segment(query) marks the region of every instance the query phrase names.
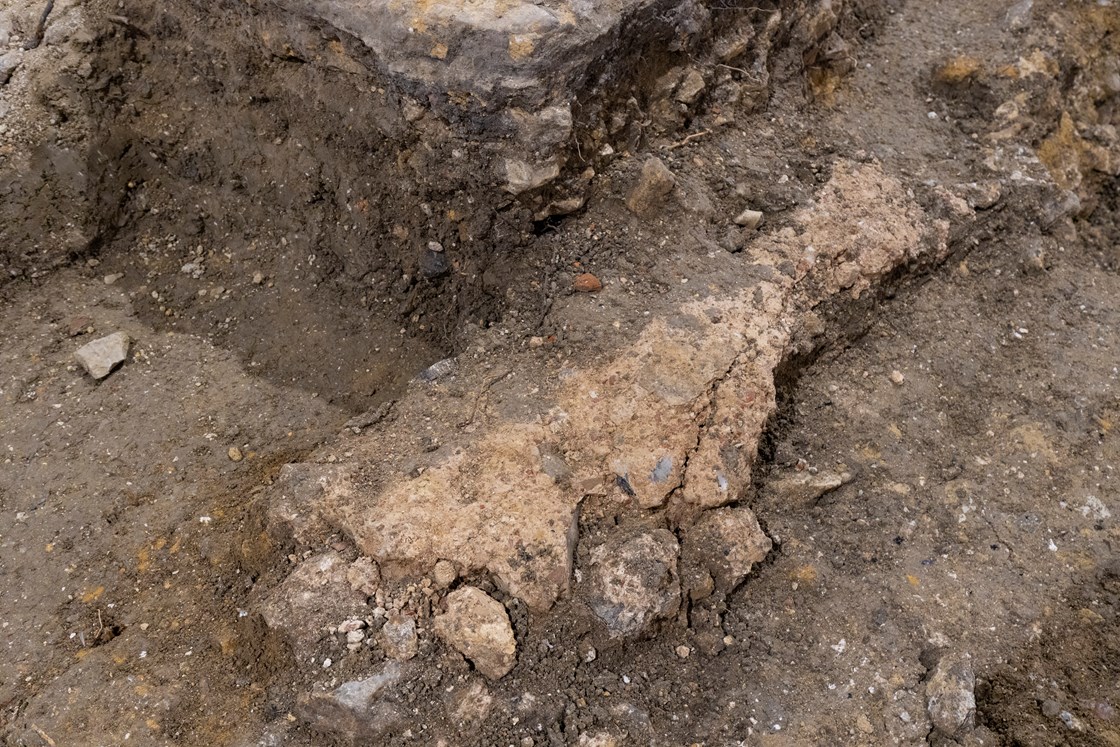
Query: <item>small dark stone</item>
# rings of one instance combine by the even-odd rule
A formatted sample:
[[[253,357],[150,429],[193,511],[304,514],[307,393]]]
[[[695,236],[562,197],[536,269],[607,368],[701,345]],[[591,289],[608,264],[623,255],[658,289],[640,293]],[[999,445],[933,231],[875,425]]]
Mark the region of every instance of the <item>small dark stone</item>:
[[[423,276],[428,279],[435,279],[446,275],[450,270],[450,263],[447,257],[447,253],[443,251],[433,251],[427,248],[421,257],[420,266],[420,271]]]

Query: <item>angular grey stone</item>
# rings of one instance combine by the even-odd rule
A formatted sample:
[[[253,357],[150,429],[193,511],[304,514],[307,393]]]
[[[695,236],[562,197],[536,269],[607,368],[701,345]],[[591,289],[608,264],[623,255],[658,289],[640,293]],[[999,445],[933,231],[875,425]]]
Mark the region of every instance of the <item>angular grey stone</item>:
[[[974,727],[976,706],[974,692],[975,678],[970,657],[966,654],[944,655],[926,685],[927,706],[930,718],[935,730],[947,737],[952,738],[966,733]]]
[[[592,610],[605,624],[612,637],[636,635],[646,630],[657,620],[674,615],[680,607],[681,589],[677,569],[679,549],[675,536],[665,528],[633,534],[619,534],[591,551],[591,587],[589,602]]]
[[[435,618],[434,625],[437,634],[471,661],[479,672],[491,679],[499,679],[510,671],[516,663],[516,642],[507,612],[502,604],[476,587],[463,586],[449,594],[446,599],[446,612]]]
[[[93,378],[100,380],[108,376],[116,366],[126,360],[130,342],[129,336],[122,332],[117,332],[86,344],[76,351],[75,356],[77,360]]]
[[[400,662],[390,661],[384,664],[377,673],[365,679],[346,682],[331,692],[304,695],[298,700],[295,715],[316,731],[328,734],[343,744],[356,745],[379,743],[391,733],[405,726],[408,720],[407,709],[395,699],[393,689],[403,678],[405,671]]]

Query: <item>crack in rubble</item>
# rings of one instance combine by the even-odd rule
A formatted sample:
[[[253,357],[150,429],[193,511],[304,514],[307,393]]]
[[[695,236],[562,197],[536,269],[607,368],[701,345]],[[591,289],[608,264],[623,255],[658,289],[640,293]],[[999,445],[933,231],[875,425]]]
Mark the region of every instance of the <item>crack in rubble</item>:
[[[736,353],[723,372],[712,379],[709,383],[705,393],[697,397],[697,401],[706,398],[707,402],[703,409],[705,420],[696,426],[696,441],[691,445],[682,458],[681,477],[677,485],[666,495],[663,505],[669,512],[677,502],[678,494],[684,489],[688,474],[689,464],[692,456],[700,450],[705,436],[712,424],[717,406],[715,399],[721,384],[725,382],[740,363],[743,356],[747,351],[745,346]]]

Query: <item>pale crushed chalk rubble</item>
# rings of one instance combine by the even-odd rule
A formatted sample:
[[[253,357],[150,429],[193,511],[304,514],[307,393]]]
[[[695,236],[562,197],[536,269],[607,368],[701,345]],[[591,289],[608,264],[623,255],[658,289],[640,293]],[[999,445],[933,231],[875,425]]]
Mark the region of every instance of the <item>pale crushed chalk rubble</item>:
[[[491,679],[499,679],[509,672],[516,662],[516,642],[507,612],[502,604],[476,587],[464,586],[448,594],[446,601],[446,611],[435,618],[434,625],[437,634],[451,646],[468,658],[479,672]]]
[[[431,574],[437,561],[450,561],[461,575],[485,570],[503,590],[537,610],[547,610],[570,586],[580,504],[588,493],[613,493],[643,509],[662,511],[685,530],[707,511],[736,501],[750,482],[759,439],[775,406],[774,371],[790,350],[798,318],[818,304],[841,293],[857,298],[900,263],[923,257],[933,260],[946,254],[949,220],[927,216],[901,185],[874,163],[840,162],[812,204],[795,212],[793,224],[774,232],[756,234],[745,250],[758,267],[793,267],[747,281],[741,293],[682,303],[670,324],[665,318],[653,318],[634,342],[594,368],[571,369],[554,382],[505,377],[507,388],[543,388],[532,400],[541,403],[536,419],[474,418],[467,401],[462,420],[469,428],[447,431],[448,442],[425,457],[423,470],[412,469],[407,420],[427,417],[428,384],[419,384],[393,407],[398,416],[346,441],[352,457],[300,496],[297,525],[305,527],[311,515],[344,532],[391,582]],[[942,189],[943,214],[964,221],[974,215],[964,200]],[[464,360],[458,369],[459,386],[484,387],[494,374],[473,370]],[[734,584],[741,571],[721,571],[722,584]],[[443,399],[441,407],[454,407],[457,401]]]

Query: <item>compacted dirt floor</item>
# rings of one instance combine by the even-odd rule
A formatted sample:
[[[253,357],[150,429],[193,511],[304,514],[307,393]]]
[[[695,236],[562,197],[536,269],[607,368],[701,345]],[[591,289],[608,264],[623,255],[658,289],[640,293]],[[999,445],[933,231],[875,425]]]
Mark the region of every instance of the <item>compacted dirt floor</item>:
[[[911,745],[1120,745],[1120,475],[1120,187],[1101,170],[1062,217],[1045,217],[1046,206],[996,203],[941,265],[904,267],[866,298],[821,309],[822,327],[780,371],[778,411],[769,426],[747,503],[775,543],[770,555],[735,593],[699,601],[645,640],[610,642],[562,603],[546,616],[516,609],[519,664],[493,696],[530,704],[522,712],[479,705],[456,725],[431,716],[444,683],[420,682],[409,699],[416,723],[384,741],[403,744]],[[323,233],[314,185],[296,185],[284,204],[259,204],[237,188],[211,199],[244,202],[245,222],[200,230],[199,186],[178,188],[171,180],[135,189],[104,242],[41,273],[23,272],[0,287],[0,740],[9,745],[307,745],[330,743],[291,715],[307,684],[248,601],[284,577],[287,561],[268,540],[262,497],[281,470],[346,432],[351,419],[401,395],[418,371],[460,350],[456,329],[489,327],[576,361],[588,339],[615,334],[568,286],[584,270],[630,287],[614,321],[630,327],[663,310],[664,287],[742,257],[717,244],[688,255],[635,230],[608,180],[576,217],[548,222],[493,251],[485,293],[451,302],[412,278],[396,284],[392,262],[369,277],[348,277],[345,261],[316,254],[314,237]],[[1120,15],[1113,3],[978,3],[954,1],[874,4],[848,76],[814,95],[796,66],[776,71],[770,104],[727,127],[660,151],[677,173],[719,189],[727,202],[671,205],[663,220],[679,232],[749,195],[768,213],[762,230],[780,230],[788,210],[808,204],[837,157],[875,161],[915,185],[978,181],[1003,150],[1036,148],[1058,128],[1071,67],[1020,89],[1018,130],[994,146],[988,136],[1010,122],[997,79],[962,90],[938,85],[938,67],[964,54],[995,71],[1053,43],[1047,14],[1080,11]],[[926,690],[940,662],[961,661],[974,677],[975,725],[954,735],[933,729]],[[143,114],[171,130],[201,113],[188,100],[208,79],[185,74],[182,91],[163,90],[174,69],[153,79]],[[128,362],[100,383],[86,375],[72,355],[83,342],[119,330],[134,340]],[[18,69],[0,95],[1,146],[18,149],[29,117],[49,110],[19,97],[28,85]],[[39,10],[1,1],[11,49],[19,48]],[[58,29],[39,50],[64,71],[82,64]],[[827,491],[789,487],[812,474],[846,474],[844,484]],[[66,4],[58,23],[74,34],[88,8]],[[293,117],[282,149],[315,129]],[[183,60],[193,28],[165,42]],[[255,114],[245,131],[266,130],[270,115]],[[198,168],[220,181],[218,156]],[[140,25],[144,11],[127,7],[121,16]],[[1120,111],[1119,76],[1110,127]]]

